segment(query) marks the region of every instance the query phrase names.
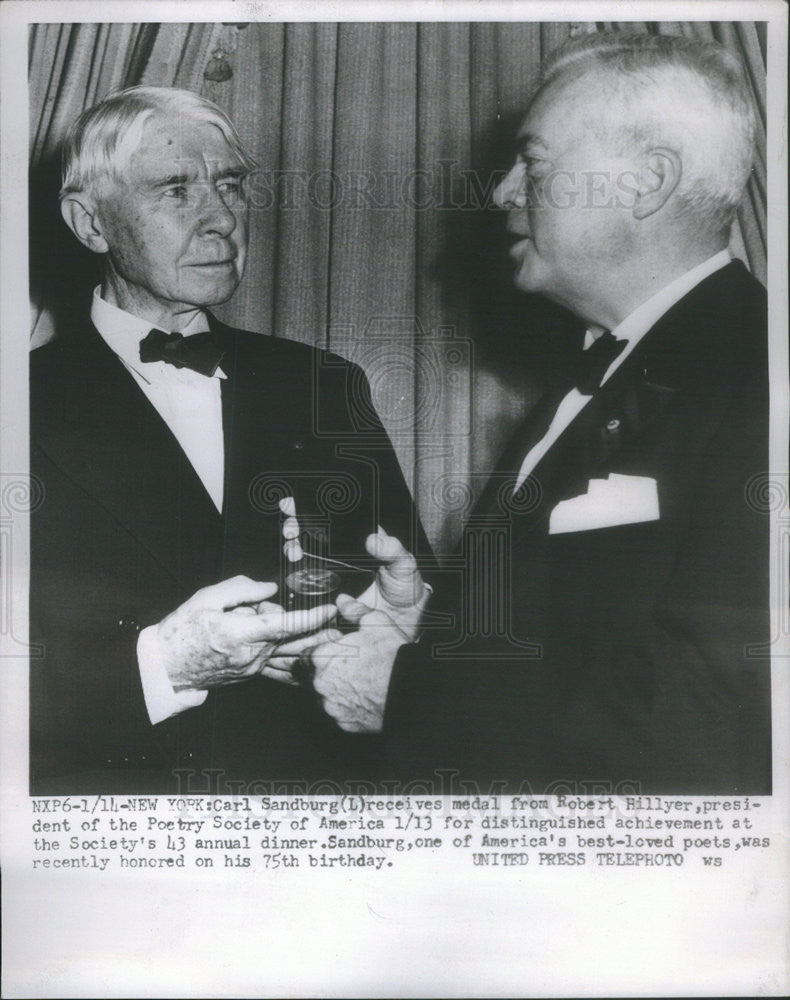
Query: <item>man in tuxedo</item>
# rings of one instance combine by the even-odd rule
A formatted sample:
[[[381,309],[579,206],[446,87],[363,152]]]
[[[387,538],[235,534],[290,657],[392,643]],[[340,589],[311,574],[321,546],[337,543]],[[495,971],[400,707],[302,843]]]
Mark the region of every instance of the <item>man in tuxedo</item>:
[[[768,518],[755,496],[768,467],[767,320],[764,288],[727,251],[731,222],[749,176],[756,122],[743,72],[726,49],[681,38],[611,33],[576,39],[549,61],[519,133],[520,153],[495,196],[508,215],[517,287],[547,296],[571,310],[587,326],[583,350],[518,430],[469,520],[459,555],[461,596],[436,610],[453,609],[458,632],[428,631],[412,644],[398,608],[339,598],[338,607],[360,629],[313,649],[314,683],[328,712],[349,730],[384,729],[395,776],[426,781],[477,781],[477,789],[755,793],[770,792]]]
[[[246,177],[254,166],[227,117],[213,104],[188,91],[140,86],[109,97],[78,118],[65,141],[62,216],[78,240],[102,258],[103,278],[79,328],[70,329],[31,355],[31,471],[41,484],[44,501],[31,518],[31,634],[44,653],[31,661],[31,789],[36,793],[232,790],[263,783],[364,777],[376,740],[351,740],[321,713],[309,691],[279,682],[291,660],[335,612],[330,602],[311,609],[276,604],[274,595],[288,568],[280,538],[282,511],[299,511],[306,536],[289,538],[284,549],[298,563],[304,542],[312,556],[347,560],[364,552],[364,538],[379,525],[424,544],[396,456],[374,412],[363,372],[347,362],[299,343],[262,337],[223,325],[207,310],[231,297],[243,275],[247,242]]]

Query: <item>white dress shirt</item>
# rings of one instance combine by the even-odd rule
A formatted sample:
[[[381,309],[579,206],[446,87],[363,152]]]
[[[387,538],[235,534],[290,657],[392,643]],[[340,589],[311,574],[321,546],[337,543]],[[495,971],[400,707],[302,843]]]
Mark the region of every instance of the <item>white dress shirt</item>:
[[[616,340],[627,340],[627,345],[612,363],[603,376],[601,384],[605,383],[632,352],[643,337],[668,310],[704,279],[730,262],[731,258],[728,250],[723,250],[691,269],[644,302],[611,331]],[[516,490],[520,486],[553,444],[592,398],[573,388],[562,400],[544,437],[532,447],[523,460],[516,483]],[[584,349],[588,349],[603,330],[590,330],[586,331]]]
[[[102,338],[123,363],[138,386],[160,415],[189,460],[217,510],[223,512],[224,446],[220,379],[227,377],[220,370],[211,378],[185,368],[180,369],[164,362],[140,362],[139,344],[152,328],[151,322],[133,315],[102,299],[98,287],[94,290],[91,319]],[[170,683],[161,655],[155,625],[141,631],[138,638],[137,655],[146,706],[151,722],[155,724],[205,701],[208,692],[196,690],[175,691]],[[206,331],[209,327],[205,314],[199,311],[181,333],[187,336]]]
[[[163,361],[142,363],[139,356],[139,344],[152,328],[152,322],[132,315],[102,299],[96,287],[93,298],[91,318],[101,336],[131,374],[134,380],[163,419],[185,453],[218,511],[222,513],[224,472],[224,446],[220,380],[226,376],[219,369],[214,377],[207,377],[187,368],[178,368]],[[198,312],[181,333],[188,336],[209,330],[205,313]]]

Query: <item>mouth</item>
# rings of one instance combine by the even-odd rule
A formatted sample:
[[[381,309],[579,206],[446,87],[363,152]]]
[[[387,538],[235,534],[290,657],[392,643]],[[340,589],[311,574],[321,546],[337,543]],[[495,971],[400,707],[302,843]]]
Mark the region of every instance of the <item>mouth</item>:
[[[195,268],[208,270],[213,269],[226,269],[237,266],[239,254],[236,247],[227,244],[223,245],[207,246],[196,248],[199,254],[185,261],[185,266]]]
[[[532,243],[532,237],[520,235],[520,238],[509,248],[509,256],[516,260],[520,259],[524,254]]]

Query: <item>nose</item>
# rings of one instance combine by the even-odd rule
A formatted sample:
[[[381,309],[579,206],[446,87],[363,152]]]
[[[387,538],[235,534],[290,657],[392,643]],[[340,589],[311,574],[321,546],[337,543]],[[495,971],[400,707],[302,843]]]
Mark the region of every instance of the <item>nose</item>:
[[[207,187],[207,194],[204,201],[201,219],[201,229],[206,234],[214,234],[224,237],[229,236],[237,226],[237,217],[225,200],[221,192],[210,183]]]
[[[517,161],[506,176],[494,191],[493,200],[498,207],[506,209],[521,209],[527,204],[526,187],[526,167],[523,162]]]

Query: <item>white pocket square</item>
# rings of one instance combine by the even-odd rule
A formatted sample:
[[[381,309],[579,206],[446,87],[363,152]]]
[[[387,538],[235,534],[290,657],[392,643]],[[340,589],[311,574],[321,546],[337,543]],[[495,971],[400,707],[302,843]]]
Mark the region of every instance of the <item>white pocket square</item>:
[[[606,479],[591,479],[587,493],[559,503],[552,511],[550,518],[549,534],[557,534],[659,520],[660,515],[656,480],[649,477],[632,476],[613,473]]]

